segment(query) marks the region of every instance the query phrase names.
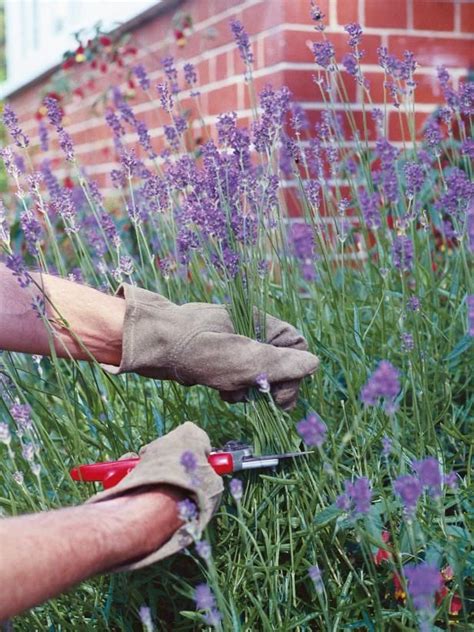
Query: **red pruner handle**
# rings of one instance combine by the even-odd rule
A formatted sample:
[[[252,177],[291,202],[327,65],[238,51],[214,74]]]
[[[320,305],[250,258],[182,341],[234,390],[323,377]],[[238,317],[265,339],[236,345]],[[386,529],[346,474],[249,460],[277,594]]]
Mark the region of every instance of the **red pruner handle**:
[[[71,470],[70,474],[73,480],[83,482],[101,482],[105,490],[117,485],[139,462],[139,457],[135,457],[117,461],[105,462],[78,466]]]
[[[101,482],[105,490],[117,485],[139,462],[139,457],[137,457],[115,461],[105,462],[83,465],[74,468],[69,472],[73,480],[81,482]],[[218,475],[222,476],[227,474],[231,474],[234,470],[233,458],[231,453],[211,453],[208,458],[208,461]]]
[[[218,452],[214,453],[211,453],[208,458],[208,462],[213,468],[218,475],[222,476],[228,474],[232,474],[234,471],[234,466],[233,457],[231,453],[223,452]]]

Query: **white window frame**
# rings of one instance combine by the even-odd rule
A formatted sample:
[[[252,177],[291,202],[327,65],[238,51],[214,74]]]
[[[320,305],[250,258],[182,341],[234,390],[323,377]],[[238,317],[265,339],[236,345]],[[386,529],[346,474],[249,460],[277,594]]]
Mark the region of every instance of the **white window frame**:
[[[0,84],[0,98],[4,98],[49,70],[62,61],[62,56],[65,51],[74,49],[77,44],[72,34],[82,29],[92,29],[98,22],[102,24],[104,31],[108,31],[133,18],[155,5],[160,4],[162,0],[5,0],[6,57],[7,63],[7,79]]]

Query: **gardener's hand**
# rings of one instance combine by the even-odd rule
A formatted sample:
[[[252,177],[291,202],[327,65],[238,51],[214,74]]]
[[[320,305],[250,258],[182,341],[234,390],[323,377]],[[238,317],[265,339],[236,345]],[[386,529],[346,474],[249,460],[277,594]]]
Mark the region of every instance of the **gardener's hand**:
[[[285,409],[292,408],[296,402],[300,380],[314,372],[319,364],[317,357],[307,351],[307,343],[295,328],[287,323],[270,316],[266,318],[266,343],[260,343],[235,333],[226,307],[222,305],[191,303],[179,306],[159,295],[124,283],[120,291],[126,302],[126,310],[123,332],[122,356],[120,367],[105,367],[113,372],[135,372],[148,377],[167,380],[175,380],[186,386],[201,384],[219,390],[224,400],[232,402],[243,400],[249,387],[256,385],[256,379],[264,373],[270,385],[275,401]]]
[[[135,468],[116,486],[92,497],[88,502],[95,503],[118,497],[126,496],[145,489],[166,488],[175,490],[177,496],[190,499],[195,503],[198,511],[197,517],[193,524],[193,528],[199,535],[204,529],[217,509],[222,495],[223,487],[222,479],[208,463],[208,456],[211,450],[210,442],[206,433],[192,422],[186,422],[175,430],[145,446],[140,452],[140,460]],[[182,528],[175,532],[170,539],[156,550],[139,560],[114,569],[120,571],[140,568],[156,562],[169,556],[190,544],[192,540],[188,530]],[[191,452],[195,458],[195,466],[186,468],[179,462],[184,452]]]

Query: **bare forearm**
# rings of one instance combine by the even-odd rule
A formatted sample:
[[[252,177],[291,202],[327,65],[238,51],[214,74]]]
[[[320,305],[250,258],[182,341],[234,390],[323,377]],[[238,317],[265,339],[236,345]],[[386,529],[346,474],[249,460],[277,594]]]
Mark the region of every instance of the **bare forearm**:
[[[119,366],[121,357],[123,321],[125,313],[125,305],[122,299],[106,295],[94,289],[48,275],[31,274],[35,283],[23,289],[6,266],[0,263],[0,349],[43,355],[50,355],[50,340],[52,339],[57,356],[91,360],[91,355],[98,361]],[[41,295],[44,290],[45,297],[46,313],[55,334],[52,338],[44,322],[31,307],[35,296]],[[64,327],[64,320],[70,327]]]
[[[143,556],[162,545],[181,525],[177,512],[177,500],[181,499],[181,493],[165,486],[155,490],[109,500],[99,503],[37,514],[0,520],[0,621],[12,616],[68,589],[82,580],[136,558]]]

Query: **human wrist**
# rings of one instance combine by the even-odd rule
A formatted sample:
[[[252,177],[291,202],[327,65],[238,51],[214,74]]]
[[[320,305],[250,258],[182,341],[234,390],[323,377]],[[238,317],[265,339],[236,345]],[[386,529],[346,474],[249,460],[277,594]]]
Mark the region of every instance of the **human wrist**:
[[[110,546],[106,552],[104,563],[109,568],[128,561],[142,557],[157,549],[167,541],[183,524],[178,511],[178,502],[186,498],[186,491],[167,485],[158,485],[148,488],[141,489],[112,498],[93,506],[102,508],[111,533]]]

